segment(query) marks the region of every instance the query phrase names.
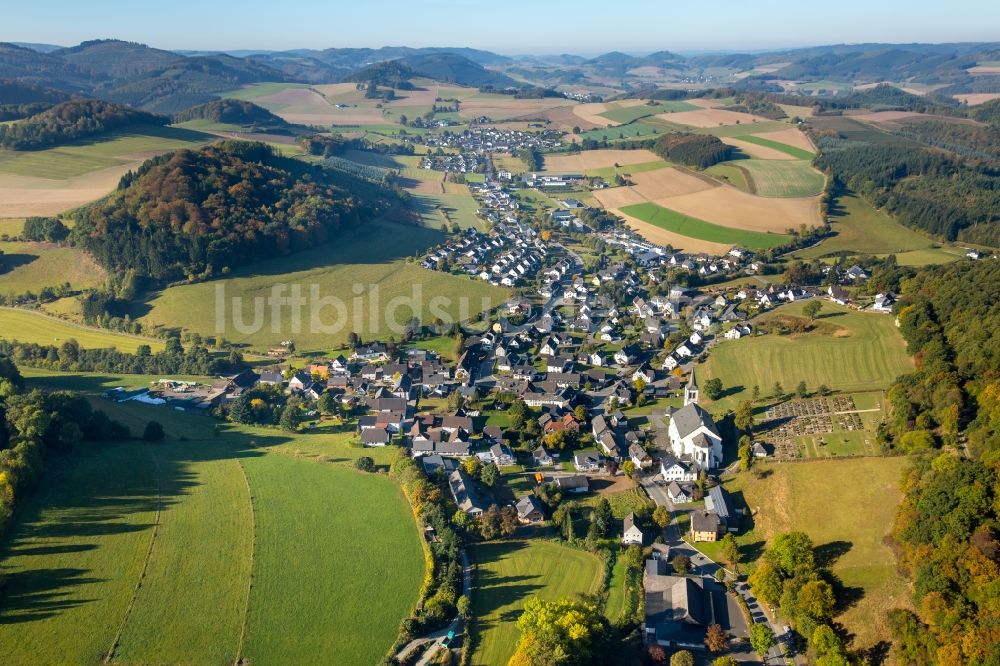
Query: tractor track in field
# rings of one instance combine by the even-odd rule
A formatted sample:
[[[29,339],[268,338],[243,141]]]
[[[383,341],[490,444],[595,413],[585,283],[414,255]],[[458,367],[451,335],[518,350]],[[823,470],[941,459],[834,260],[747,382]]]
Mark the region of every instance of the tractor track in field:
[[[249,620],[249,613],[250,601],[253,584],[253,572],[256,550],[256,520],[253,493],[244,466],[238,458],[236,461],[246,486],[248,499],[250,506],[251,549],[250,558],[250,565],[242,623],[235,656],[233,664],[237,666],[248,663],[242,655],[245,645],[245,641]]]
[[[128,621],[135,606],[136,601],[146,575],[158,532],[162,509],[162,489],[159,460],[151,451],[151,446],[147,445],[154,468],[154,476],[156,483],[156,509],[153,526],[148,545],[140,573],[122,621],[108,651],[104,656],[103,663],[109,663],[113,661]]]

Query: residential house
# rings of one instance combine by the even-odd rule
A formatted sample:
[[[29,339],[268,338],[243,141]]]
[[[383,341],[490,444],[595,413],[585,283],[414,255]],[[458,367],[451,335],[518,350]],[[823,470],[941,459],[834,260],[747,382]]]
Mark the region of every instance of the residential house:
[[[647,560],[643,579],[645,616],[643,626],[645,637],[648,642],[680,649],[703,650],[707,627],[716,623],[725,631],[731,630],[729,603],[724,587],[709,578],[689,576],[674,576],[669,574],[669,565],[665,557]]]
[[[667,487],[667,494],[670,501],[675,504],[684,504],[692,501],[693,497],[691,489],[687,486],[683,486],[676,481],[671,481]]]
[[[545,519],[544,508],[539,499],[532,493],[521,498],[515,505],[517,512],[519,521],[527,524],[540,522]]]
[[[574,475],[570,476],[561,476],[556,478],[555,482],[558,488],[563,492],[576,493],[584,493],[589,491],[589,480],[587,476],[581,475]]]
[[[639,443],[632,443],[629,447],[629,457],[638,470],[646,470],[652,467],[653,463],[653,459]]]
[[[643,534],[640,528],[636,525],[634,512],[630,512],[624,519],[623,524],[623,533],[621,542],[626,545],[637,545],[641,546],[643,542]]]
[[[577,451],[574,455],[574,462],[575,468],[579,471],[594,471],[599,469],[603,462],[602,456],[594,449],[586,449]]]
[[[509,446],[503,443],[498,443],[489,448],[490,457],[494,464],[498,467],[508,466],[516,464],[516,458]]]
[[[458,468],[449,474],[449,488],[455,502],[459,509],[473,516],[479,516],[489,508],[489,504],[474,487],[472,481],[462,468]]]
[[[553,456],[541,445],[532,451],[532,457],[535,465],[540,466],[548,466],[554,464]]]

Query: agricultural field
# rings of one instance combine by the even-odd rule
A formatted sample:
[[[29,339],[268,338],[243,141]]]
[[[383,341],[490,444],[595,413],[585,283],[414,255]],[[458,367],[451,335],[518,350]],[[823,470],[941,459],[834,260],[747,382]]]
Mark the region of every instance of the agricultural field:
[[[907,459],[898,457],[810,461],[793,464],[766,464],[764,478],[756,479],[750,474],[741,474],[726,486],[731,493],[740,494],[753,515],[754,530],[738,539],[748,552],[760,552],[760,545],[782,532],[800,530],[808,534],[818,548],[818,559],[827,564],[834,577],[838,598],[849,601],[835,618],[853,637],[852,648],[866,648],[893,638],[884,618],[888,610],[909,605],[906,581],[897,574],[895,558],[884,540],[890,530],[901,496],[898,484]]]
[[[576,153],[546,155],[544,159],[545,171],[561,173],[561,172],[574,173],[586,172],[594,169],[611,168],[616,164],[624,166],[662,162],[661,158],[649,150],[622,150],[606,149],[600,150],[583,151]]]
[[[0,264],[0,293],[11,294],[37,293],[43,287],[54,287],[67,282],[75,289],[90,288],[102,283],[106,272],[85,252],[77,248],[41,242],[0,242],[0,250],[3,254]]]
[[[839,194],[830,208],[829,217],[835,235],[822,241],[819,245],[795,252],[793,257],[807,259],[835,256],[840,253],[882,255],[891,253],[912,258],[920,257],[924,263],[944,263],[958,258],[962,253],[949,247],[939,248],[935,242],[900,224],[885,212],[876,209],[854,193],[849,192]]]
[[[227,93],[226,97],[250,101],[267,109],[290,123],[308,125],[368,126],[387,123],[382,110],[375,107],[376,100],[363,100],[363,94],[359,95],[363,104],[353,100],[349,103],[339,100],[334,101],[320,92],[320,88],[301,84],[284,84],[266,83],[251,86]],[[345,108],[337,108],[337,103],[346,104]],[[353,91],[355,84],[348,84]]]
[[[781,234],[774,234],[751,231],[718,225],[674,211],[652,203],[644,203],[627,206],[620,209],[624,214],[663,228],[674,233],[709,242],[730,245],[739,245],[753,249],[763,249],[780,246],[789,240],[788,236]]]
[[[2,307],[0,311],[0,338],[44,345],[59,345],[70,339],[75,339],[82,348],[114,348],[127,353],[134,353],[139,346],[148,344],[154,352],[165,348],[162,340],[122,334],[100,329],[76,324],[27,310]]]
[[[603,577],[603,564],[598,556],[549,541],[531,540],[480,544],[471,548],[471,557],[477,566],[473,604],[475,647],[472,663],[477,666],[503,666],[513,654],[520,636],[515,623],[526,600],[534,596],[550,601],[583,593],[593,593],[599,591]]]
[[[749,174],[740,168],[733,162],[714,164],[703,172],[719,180],[740,190],[748,193],[752,192],[750,181],[748,179]]]
[[[902,337],[894,326],[892,317],[875,313],[859,312],[824,300],[815,329],[806,333],[783,336],[766,335],[721,342],[713,349],[703,370],[699,369],[699,377],[722,379],[726,395],[717,405],[717,410],[736,406],[740,401],[748,399],[753,386],[759,386],[762,394],[767,396],[775,382],[780,382],[785,390],[791,392],[801,380],[812,390],[823,384],[836,391],[863,391],[888,387],[895,378],[912,370],[912,361],[907,355]],[[763,318],[802,317],[803,301],[782,306],[766,314]]]
[[[240,656],[251,662],[334,660],[360,664],[377,662],[395,639],[399,620],[409,612],[417,597],[424,566],[417,530],[399,488],[383,476],[363,475],[344,465],[290,456],[264,447],[285,437],[267,429],[237,429],[214,438],[208,417],[179,415],[161,407],[104,404],[163,416],[169,434],[180,419],[191,422],[178,432],[198,441],[171,440],[155,446],[136,442],[84,446],[52,463],[37,492],[28,500],[1,552],[8,587],[0,609],[7,621],[0,624],[0,658],[6,663],[59,664],[97,663],[113,649],[112,663],[235,663]],[[373,579],[385,587],[375,603],[367,592]],[[366,507],[381,516],[375,523],[364,512],[343,507]]]
[[[116,186],[124,173],[151,157],[168,151],[199,146],[216,139],[212,135],[177,127],[142,127],[113,132],[91,139],[68,145],[35,151],[14,151],[0,150],[0,217],[22,217],[34,215],[53,215],[104,196]]]
[[[811,197],[821,193],[825,184],[825,178],[823,174],[814,169],[808,161],[800,160],[777,160],[749,159],[730,162],[732,166],[746,171],[747,180],[753,194],[764,197]]]
[[[801,147],[791,145],[759,135],[747,135],[734,137],[738,140],[778,151],[784,153],[797,160],[812,160],[814,153]]]
[[[673,123],[699,128],[704,128],[733,125],[746,126],[769,121],[764,118],[745,113],[716,108],[698,108],[693,110],[672,112],[657,115],[657,118]]]
[[[429,313],[433,296],[452,300],[441,308],[450,316],[465,319],[506,302],[511,292],[470,278],[424,269],[406,260],[445,238],[437,230],[376,220],[324,246],[257,264],[251,268],[236,270],[224,280],[170,287],[156,295],[134,314],[147,326],[184,329],[206,335],[217,335],[255,349],[268,349],[291,338],[301,352],[327,350],[345,343],[350,332],[357,332],[365,339],[386,339],[392,335],[399,339],[403,331],[388,330],[382,312],[395,297],[420,296],[419,315],[427,323],[439,312]],[[346,306],[343,312],[331,305],[318,312],[320,327],[314,329],[307,304],[296,332],[288,307],[280,311],[283,316],[273,321],[271,308],[260,305],[259,327],[254,327],[253,298],[267,299],[276,283],[300,286],[302,296],[309,299],[314,284],[320,298],[337,297]],[[222,332],[216,330],[216,289],[224,289],[226,307]],[[251,332],[239,333],[233,322],[233,297],[240,298],[243,327]],[[405,305],[393,310],[393,315],[402,327],[412,315],[410,307]],[[359,284],[361,294],[353,290]]]

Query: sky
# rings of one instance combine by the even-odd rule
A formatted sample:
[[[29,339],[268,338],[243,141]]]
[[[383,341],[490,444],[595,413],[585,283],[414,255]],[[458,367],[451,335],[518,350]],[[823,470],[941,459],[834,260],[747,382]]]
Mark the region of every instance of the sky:
[[[588,56],[614,50],[638,53],[665,50],[681,52],[757,50],[838,43],[1000,41],[1000,2],[981,0],[839,0],[827,3],[780,0],[715,0],[711,2],[663,0],[407,0],[243,0],[225,3],[211,0],[170,0],[160,3],[113,0],[46,0],[5,3],[0,24],[0,41],[73,45],[87,39],[118,38],[167,49],[216,50],[403,46],[467,46],[508,54],[574,53]]]

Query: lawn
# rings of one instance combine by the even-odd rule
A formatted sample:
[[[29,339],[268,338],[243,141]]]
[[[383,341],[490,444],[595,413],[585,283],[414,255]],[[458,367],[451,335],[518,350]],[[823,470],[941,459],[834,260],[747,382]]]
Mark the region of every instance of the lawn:
[[[803,197],[814,196],[822,192],[825,182],[825,176],[813,168],[809,162],[804,160],[778,160],[746,159],[730,163],[735,167],[746,170],[752,187],[751,193],[765,197]]]
[[[124,129],[66,145],[35,151],[12,151],[0,150],[0,172],[40,178],[60,180],[67,179],[100,169],[143,160],[152,154],[205,144],[217,138],[210,135],[184,128],[150,126]]]
[[[739,245],[753,249],[766,249],[779,246],[791,240],[788,235],[749,231],[722,226],[685,215],[649,202],[621,207],[621,212],[672,232],[692,238],[718,243]]]
[[[576,594],[597,592],[603,580],[603,564],[598,556],[549,541],[531,540],[480,544],[471,548],[471,555],[477,567],[472,611],[475,618],[476,650],[471,662],[477,666],[504,666],[512,655],[520,638],[516,621],[527,599],[536,596],[546,600],[575,597]]]
[[[745,135],[749,132],[760,133],[764,133],[786,129],[790,126],[788,123],[780,121],[764,121],[755,123],[726,125],[714,127],[687,129],[694,133],[711,135],[719,137],[731,137],[748,140]]]
[[[740,135],[733,137],[739,140],[774,149],[789,155],[797,159],[811,161],[815,156],[813,152],[776,141],[752,135]]]
[[[251,268],[236,270],[228,279],[167,288],[134,314],[148,325],[179,328],[217,336],[258,349],[270,348],[289,338],[294,341],[300,352],[326,350],[343,345],[352,329],[366,340],[400,338],[413,312],[407,303],[395,308],[394,298],[413,298],[419,316],[428,323],[435,317],[465,319],[507,301],[509,290],[493,287],[480,280],[424,269],[405,259],[445,240],[438,230],[380,221],[372,222],[334,242],[296,254],[257,263]],[[319,299],[339,299],[343,309],[336,305],[314,308],[304,305],[297,331],[290,307],[282,307],[272,321],[272,307],[264,307],[274,284],[289,285],[286,295],[297,285],[303,298],[311,301],[314,289]],[[225,310],[216,311],[217,290],[224,290]],[[244,321],[234,321],[234,302]],[[394,319],[399,326],[393,330],[388,324]],[[312,314],[318,314],[318,326],[314,326]],[[222,315],[222,326],[217,323],[217,315]]]
[[[912,371],[912,363],[906,352],[904,341],[889,316],[859,312],[824,301],[815,330],[807,333],[782,336],[772,334],[721,342],[713,348],[703,370],[699,369],[699,378],[721,378],[726,396],[716,403],[719,409],[736,406],[740,400],[747,400],[754,385],[760,386],[761,395],[768,395],[776,381],[781,383],[785,391],[792,392],[801,380],[813,391],[822,383],[834,390],[847,391],[865,391],[887,387],[898,376]],[[769,313],[765,317],[802,316],[803,301],[782,306]]]
[[[134,353],[140,345],[149,345],[153,351],[161,351],[164,347],[163,340],[121,334],[101,329],[79,325],[23,309],[0,308],[0,337],[10,340],[32,343],[58,346],[70,338],[74,339],[84,348],[115,348],[123,352]]]
[[[850,601],[835,619],[854,635],[854,648],[865,648],[893,638],[885,620],[886,613],[893,608],[908,605],[907,584],[897,573],[893,553],[883,541],[889,533],[901,496],[898,484],[907,459],[896,457],[813,461],[779,465],[767,465],[764,479],[756,480],[750,474],[740,475],[729,487],[730,491],[740,494],[753,513],[754,529],[749,541],[769,540],[780,533],[796,529],[806,532],[819,549],[819,559],[827,561],[836,581],[838,598]]]
[[[29,292],[37,293],[42,287],[54,287],[68,282],[74,290],[95,287],[103,282],[106,272],[88,254],[77,248],[38,242],[0,242],[0,250],[3,254],[0,260],[0,293],[20,295]]]
[[[67,456],[52,460],[38,490],[28,499],[0,553],[8,590],[0,604],[0,662],[14,664],[90,664],[100,662],[119,637],[114,663],[235,663],[240,656],[252,663],[377,663],[395,639],[399,623],[417,600],[424,564],[418,532],[399,488],[385,476],[363,475],[346,465],[287,455],[280,444],[301,437],[259,428],[227,428],[215,438],[214,420],[155,407],[101,402],[115,418],[154,416],[165,423],[169,440],[163,443],[84,444]],[[372,581],[378,581],[379,593],[372,596]]]

